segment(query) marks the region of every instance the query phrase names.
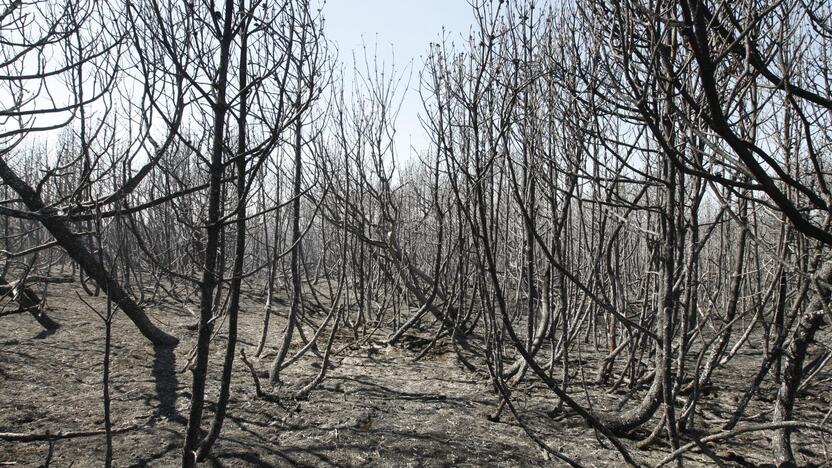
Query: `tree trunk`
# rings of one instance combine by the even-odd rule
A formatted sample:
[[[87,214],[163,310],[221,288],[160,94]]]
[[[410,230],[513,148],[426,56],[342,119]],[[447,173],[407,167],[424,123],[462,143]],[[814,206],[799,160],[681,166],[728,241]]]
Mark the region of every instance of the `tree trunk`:
[[[158,328],[148,317],[143,310],[112,277],[97,256],[93,255],[85,245],[80,236],[73,233],[67,225],[56,213],[52,213],[47,207],[39,195],[9,167],[4,159],[0,157],[0,178],[17,192],[30,212],[38,214],[41,224],[50,232],[57,242],[65,251],[108,295],[117,306],[122,309],[143,335],[154,345],[169,346],[174,346],[178,343],[178,339]]]
[[[817,275],[818,290],[801,318],[793,339],[785,352],[785,365],[783,370],[782,381],[778,394],[775,409],[774,422],[792,421],[795,400],[803,375],[803,366],[807,353],[808,347],[814,339],[815,334],[824,323],[824,318],[829,301],[830,288],[825,285],[832,282],[832,262],[826,262]],[[773,442],[774,453],[779,466],[796,466],[791,444],[791,435],[792,429],[784,427],[775,431]]]

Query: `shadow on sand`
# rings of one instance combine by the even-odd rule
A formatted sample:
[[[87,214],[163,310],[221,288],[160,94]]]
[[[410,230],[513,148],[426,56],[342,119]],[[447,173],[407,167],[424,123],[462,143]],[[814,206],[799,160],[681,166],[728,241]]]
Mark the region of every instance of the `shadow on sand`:
[[[180,424],[187,424],[187,419],[178,412],[176,408],[177,391],[178,383],[176,369],[176,358],[174,352],[175,348],[167,346],[154,346],[154,356],[152,372],[155,382],[155,388],[158,405],[156,410],[149,421],[152,424],[164,418]]]

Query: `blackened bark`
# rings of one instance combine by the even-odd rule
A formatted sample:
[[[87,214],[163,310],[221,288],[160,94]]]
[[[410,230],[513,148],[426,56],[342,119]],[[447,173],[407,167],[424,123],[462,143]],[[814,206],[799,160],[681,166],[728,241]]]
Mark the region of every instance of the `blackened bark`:
[[[792,341],[785,352],[785,365],[775,407],[774,422],[779,422],[792,420],[795,400],[803,375],[803,366],[809,345],[813,342],[816,333],[824,323],[824,318],[829,301],[830,288],[825,285],[832,282],[832,262],[826,262],[817,275],[818,290],[801,318]],[[779,466],[796,466],[791,444],[791,428],[781,428],[776,431],[774,437],[774,453]]]
[[[144,311],[111,275],[97,257],[90,252],[80,237],[72,232],[69,227],[57,214],[50,211],[35,190],[12,170],[3,158],[0,158],[0,178],[19,195],[29,211],[38,214],[40,222],[50,233],[67,254],[71,258],[103,289],[117,306],[122,309],[143,335],[155,345],[168,346],[175,346],[178,342],[177,338],[158,328],[148,317]]]
[[[6,283],[0,278],[0,296],[5,296],[10,295],[13,300],[18,303],[20,309],[29,312],[42,327],[47,331],[53,331],[58,329],[60,325],[45,314],[40,306],[41,300],[32,289],[24,285],[17,283]]]
[[[236,161],[236,182],[238,199],[236,209],[236,232],[235,253],[231,283],[229,292],[230,296],[227,313],[228,327],[228,338],[222,373],[220,390],[215,415],[209,432],[200,445],[196,457],[199,462],[204,459],[219,436],[225,417],[230,394],[230,387],[237,341],[237,327],[246,243],[246,200],[247,196],[246,183],[246,126],[248,93],[247,88],[247,45],[248,39],[247,22],[242,28],[240,59],[240,73],[239,84],[241,91],[240,98],[240,109],[237,120],[238,134]],[[240,12],[245,10],[245,0],[240,0]]]
[[[283,336],[281,346],[272,364],[270,375],[270,382],[273,386],[279,382],[279,374],[291,343],[296,321],[300,311],[302,288],[299,263],[300,259],[300,207],[302,172],[302,163],[301,159],[302,153],[302,122],[299,117],[295,129],[295,148],[294,175],[292,197],[292,228],[290,265],[292,288],[292,296],[289,314]]]
[[[183,449],[182,467],[195,467],[197,445],[200,435],[200,427],[204,403],[204,397],[210,339],[212,329],[211,320],[213,314],[214,292],[218,283],[218,271],[217,273],[219,243],[222,231],[221,216],[221,205],[223,160],[227,107],[228,71],[233,34],[232,28],[234,8],[234,0],[225,0],[224,15],[224,22],[220,48],[219,66],[214,84],[216,95],[214,106],[214,114],[210,168],[206,244],[201,284],[200,317],[198,331],[195,362],[192,371],[192,397],[185,442]]]

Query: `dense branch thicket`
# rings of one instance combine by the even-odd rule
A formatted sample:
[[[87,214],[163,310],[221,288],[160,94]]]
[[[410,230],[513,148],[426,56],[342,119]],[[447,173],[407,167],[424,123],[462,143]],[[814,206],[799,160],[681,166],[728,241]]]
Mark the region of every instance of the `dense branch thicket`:
[[[832,8],[824,1],[581,0],[545,3],[486,0],[473,5],[473,26],[462,43],[444,38],[428,46],[417,84],[427,142],[411,159],[396,153],[396,119],[407,84],[403,73],[366,54],[343,73],[325,37],[321,12],[307,0],[136,1],[120,4],[68,1],[12,2],[0,7],[0,193],[3,314],[29,313],[50,331],[59,326],[49,315],[48,284],[74,280],[89,295],[104,294],[155,346],[176,346],[177,338],[160,329],[146,312],[164,300],[193,311],[197,336],[189,363],[193,387],[181,464],[188,467],[205,458],[222,431],[235,363],[241,291],[252,290],[263,302],[262,328],[253,357],[272,357],[269,383],[280,385],[282,371],[309,352],[321,359],[320,373],[294,396],[305,399],[325,378],[339,335],[356,347],[376,335],[393,345],[409,332],[429,330],[433,338],[423,353],[440,340],[450,343],[460,364],[490,377],[498,420],[505,409],[524,420],[514,396],[520,382],[535,382],[550,392],[552,413],[577,414],[620,452],[623,462],[639,465],[635,450],[665,437],[678,464],[707,430],[716,441],[749,430],[771,432],[773,455],[781,466],[795,465],[794,430],[829,431],[825,419],[795,421],[795,409],[813,385],[828,392],[830,382],[817,377],[830,360],[829,302],[832,285],[832,176]],[[755,375],[724,421],[706,423],[697,409],[718,389],[729,361],[756,349]],[[226,346],[219,395],[205,394],[210,347]],[[616,410],[607,410],[584,391],[588,380],[607,389],[628,389]],[[771,402],[762,424],[746,410],[758,397]],[[200,430],[207,398],[217,397],[209,432]],[[275,305],[281,295],[290,297],[286,320],[276,323]],[[543,449],[569,464],[573,462],[523,426]],[[580,353],[599,352],[598,367],[590,370]],[[98,314],[109,327],[114,311]],[[227,341],[214,340],[223,325]]]

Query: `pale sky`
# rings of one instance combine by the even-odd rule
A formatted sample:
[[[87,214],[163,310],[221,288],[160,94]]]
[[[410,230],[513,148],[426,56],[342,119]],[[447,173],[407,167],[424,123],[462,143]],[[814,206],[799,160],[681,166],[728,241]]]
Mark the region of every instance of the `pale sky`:
[[[358,59],[362,59],[362,39],[370,52],[377,43],[378,57],[389,65],[394,55],[397,72],[409,72],[410,82],[397,122],[397,151],[400,157],[407,158],[411,143],[418,148],[425,146],[425,138],[417,116],[423,110],[418,94],[418,73],[421,68],[429,43],[439,41],[444,26],[448,40],[460,44],[461,33],[466,36],[474,16],[468,0],[327,0],[323,10],[325,21],[325,35],[339,47],[339,59],[345,64],[347,73],[351,70],[354,50]],[[407,84],[407,76],[402,85]]]
[[[399,158],[408,159],[411,145],[422,151],[426,145],[426,137],[417,116],[423,111],[418,93],[419,75],[429,43],[440,41],[444,27],[446,40],[460,45],[462,35],[467,36],[474,16],[468,0],[318,0],[323,3],[323,15],[325,19],[325,34],[338,48],[338,58],[344,65],[345,74],[352,72],[353,52],[358,60],[363,60],[363,43],[371,52],[376,45],[379,60],[389,66],[395,57],[395,65],[398,73],[405,73],[399,93],[406,93],[396,123],[397,135],[396,150]],[[45,125],[56,123],[66,116],[55,114],[38,117],[38,124]],[[57,131],[40,134],[49,138],[61,132]],[[60,90],[60,82],[53,85]],[[66,99],[71,99],[67,92]]]

